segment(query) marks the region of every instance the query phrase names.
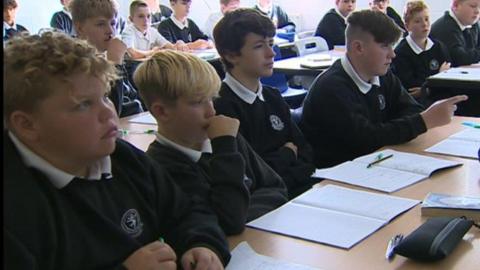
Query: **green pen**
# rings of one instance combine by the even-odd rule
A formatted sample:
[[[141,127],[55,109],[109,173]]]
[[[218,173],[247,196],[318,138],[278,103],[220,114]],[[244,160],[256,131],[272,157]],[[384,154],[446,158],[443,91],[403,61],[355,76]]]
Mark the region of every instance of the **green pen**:
[[[163,237],[159,237],[158,241],[162,242],[160,243],[165,243],[165,242]]]

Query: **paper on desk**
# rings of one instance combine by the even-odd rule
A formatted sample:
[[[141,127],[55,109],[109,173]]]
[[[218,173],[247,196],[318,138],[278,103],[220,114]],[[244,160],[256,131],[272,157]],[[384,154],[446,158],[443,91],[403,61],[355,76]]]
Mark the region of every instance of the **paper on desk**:
[[[296,264],[286,262],[256,253],[249,245],[247,242],[242,242],[236,246],[231,253],[232,255],[231,259],[229,263],[225,269],[228,270],[293,270],[310,270],[319,269],[312,267]]]
[[[477,159],[478,155],[478,150],[480,147],[480,129],[468,128],[467,129],[452,135],[448,138],[425,150],[425,151],[435,153]]]
[[[128,120],[128,122],[144,124],[149,124],[156,125],[157,123],[154,117],[149,113],[147,114],[146,114],[132,118],[133,119]]]

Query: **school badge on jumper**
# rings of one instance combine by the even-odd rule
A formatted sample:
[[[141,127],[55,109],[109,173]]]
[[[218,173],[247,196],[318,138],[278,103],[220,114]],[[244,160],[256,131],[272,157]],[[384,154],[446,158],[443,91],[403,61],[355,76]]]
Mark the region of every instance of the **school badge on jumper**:
[[[386,104],[385,97],[381,94],[378,95],[379,106],[380,110],[384,110],[386,106]]]
[[[270,115],[270,121],[273,129],[279,131],[283,130],[284,126],[284,123],[282,121],[278,116],[274,115]]]
[[[439,69],[439,65],[440,66],[438,61],[436,59],[432,59],[429,64],[429,66],[430,70],[434,70],[434,71]]]
[[[121,221],[121,226],[122,228],[125,232],[133,237],[136,237],[142,233],[143,229],[143,224],[140,219],[140,215],[136,209],[128,209],[123,215]]]

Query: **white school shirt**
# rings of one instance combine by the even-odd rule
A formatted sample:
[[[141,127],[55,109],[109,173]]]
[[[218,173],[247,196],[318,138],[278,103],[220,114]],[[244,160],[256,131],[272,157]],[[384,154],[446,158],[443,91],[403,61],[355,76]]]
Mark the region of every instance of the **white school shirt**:
[[[127,25],[122,34],[122,41],[126,44],[127,48],[133,48],[138,50],[147,51],[151,49],[156,46],[163,47],[170,42],[164,38],[155,28],[148,27],[145,34],[139,31],[133,24]]]

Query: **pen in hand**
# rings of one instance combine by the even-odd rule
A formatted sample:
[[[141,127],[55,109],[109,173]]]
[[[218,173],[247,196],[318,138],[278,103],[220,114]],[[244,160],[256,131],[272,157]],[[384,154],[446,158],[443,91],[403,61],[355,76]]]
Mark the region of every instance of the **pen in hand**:
[[[387,155],[385,156],[381,153],[376,156],[374,161],[370,162],[367,166],[367,168],[369,168],[376,164],[377,164],[389,158],[393,157],[393,154]]]

